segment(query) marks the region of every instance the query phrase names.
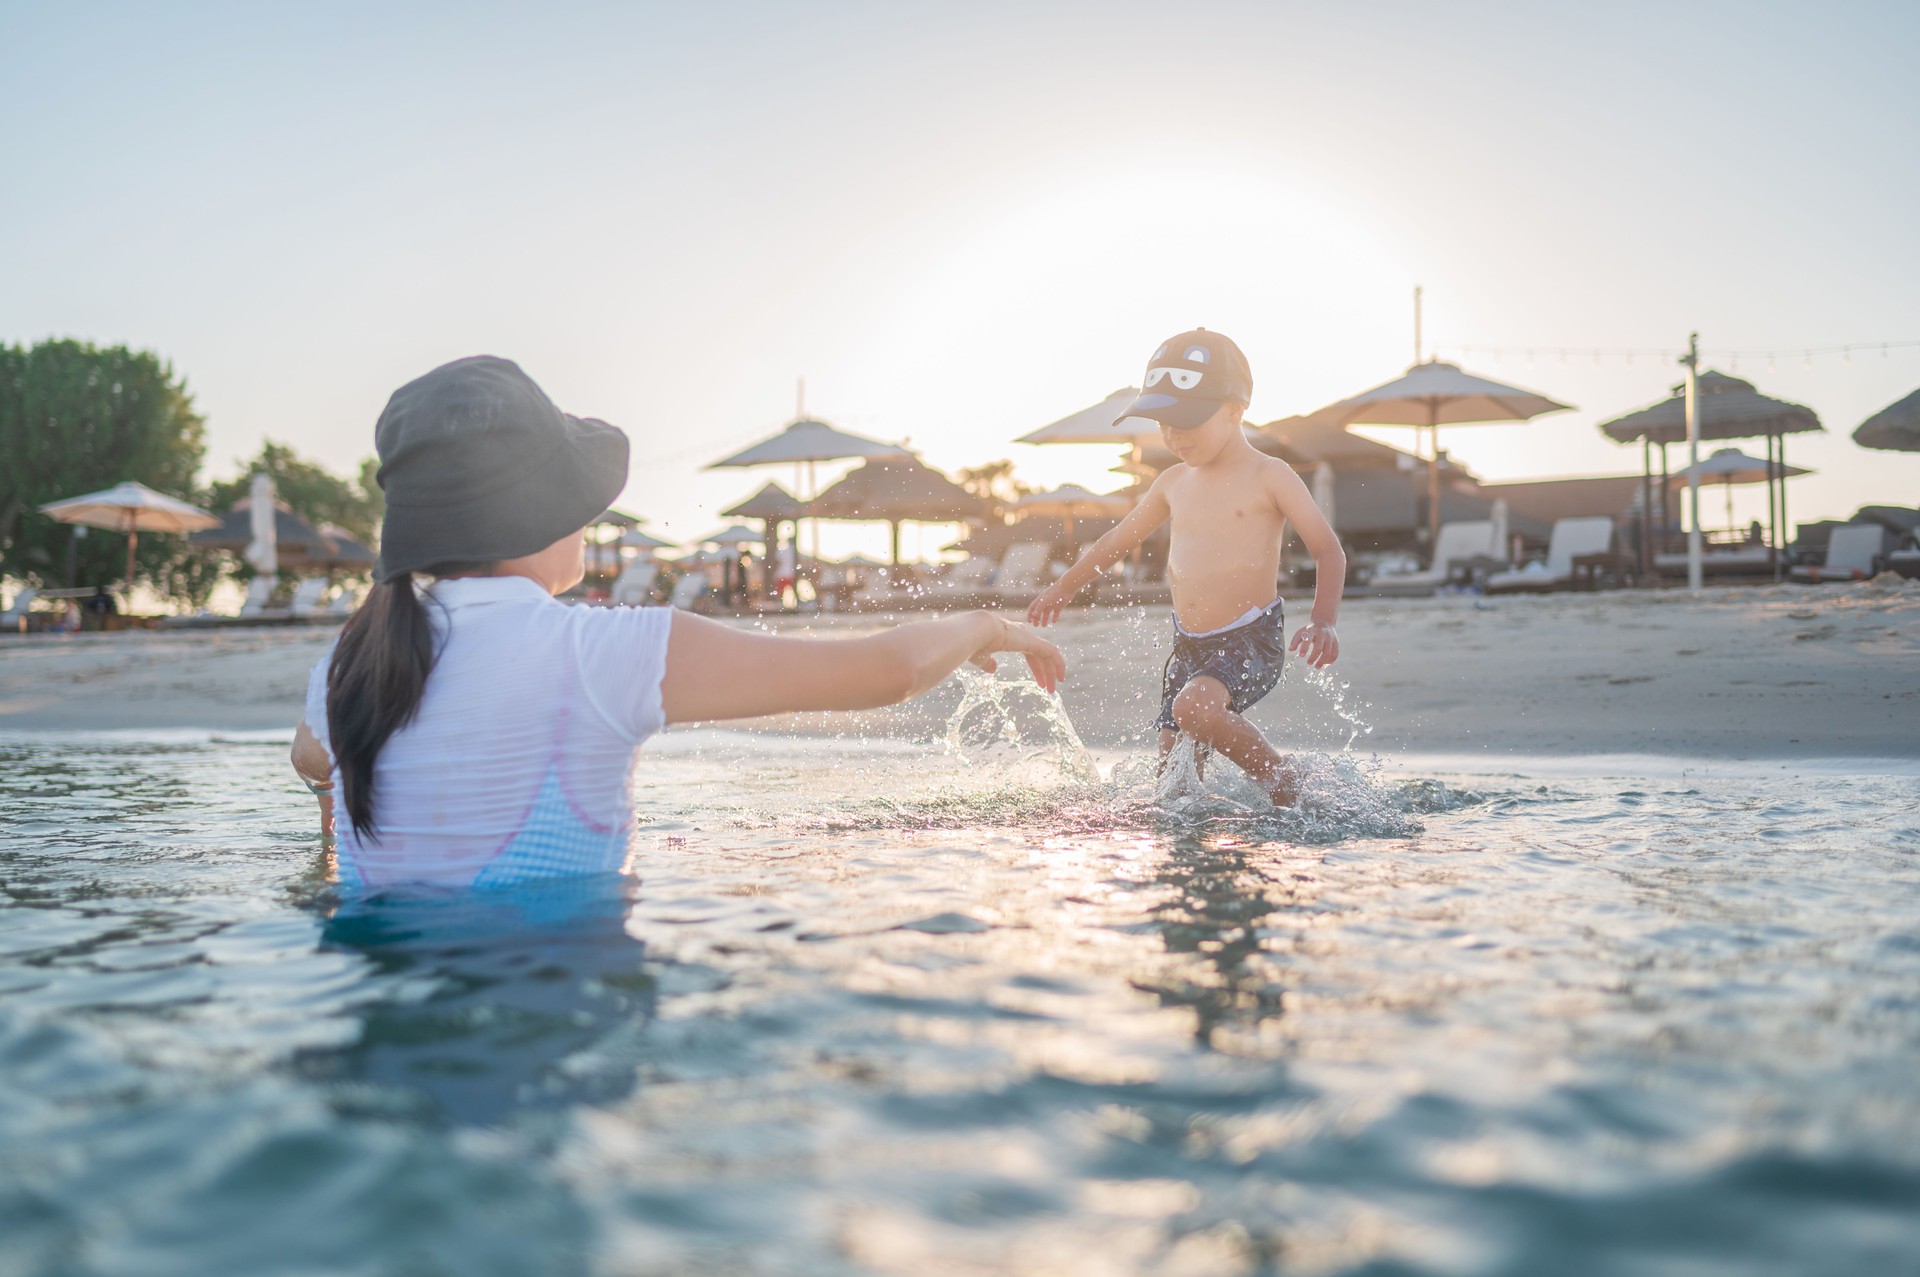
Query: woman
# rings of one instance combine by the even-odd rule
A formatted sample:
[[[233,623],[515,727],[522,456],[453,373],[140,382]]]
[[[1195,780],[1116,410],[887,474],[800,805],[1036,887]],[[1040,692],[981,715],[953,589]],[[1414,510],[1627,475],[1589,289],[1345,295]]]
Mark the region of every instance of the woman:
[[[295,769],[320,797],[326,826],[336,797],[345,814],[336,844],[342,883],[368,889],[410,882],[484,887],[620,868],[634,817],[630,781],[636,747],[667,724],[810,710],[851,710],[891,704],[929,690],[964,662],[992,670],[995,652],[1019,652],[1048,691],[1065,675],[1061,653],[1024,626],[979,612],[910,624],[862,638],[799,640],[748,632],[675,610],[567,607],[553,599],[583,577],[583,529],[603,512],[627,482],[628,440],[606,423],[566,416],[513,362],[485,356],[448,363],[396,391],[375,427],[386,502],[376,585],[310,678],[306,711],[292,751]]]

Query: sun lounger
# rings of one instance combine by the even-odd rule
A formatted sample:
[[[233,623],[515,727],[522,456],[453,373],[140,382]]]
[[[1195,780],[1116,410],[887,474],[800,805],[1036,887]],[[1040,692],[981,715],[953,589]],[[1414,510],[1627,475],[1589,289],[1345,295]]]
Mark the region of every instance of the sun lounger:
[[[1902,577],[1910,579],[1920,579],[1920,530],[1909,534],[1903,547],[1895,550],[1888,556],[1887,567]]]
[[[1008,549],[992,581],[992,593],[1000,602],[1023,604],[1047,587],[1046,569],[1050,554],[1050,546],[1037,542],[1019,542]]]
[[[326,615],[324,600],[330,584],[326,577],[311,577],[300,580],[287,610],[287,615],[301,619]]]
[[[9,632],[25,632],[27,614],[31,609],[39,594],[39,590],[35,588],[22,588],[4,612],[0,612],[0,631]]]
[[[696,603],[706,594],[708,587],[704,575],[696,571],[681,577],[674,587],[670,597],[670,606],[681,609],[692,611],[696,610]]]
[[[242,617],[250,617],[261,616],[267,612],[267,605],[276,583],[276,578],[270,575],[257,575],[249,581],[244,600],[238,615]]]
[[[615,605],[630,606],[642,606],[651,600],[660,571],[659,564],[649,559],[640,559],[628,565],[616,580],[610,591],[609,602]]]
[[[1488,593],[1556,590],[1573,586],[1580,560],[1607,554],[1612,546],[1614,523],[1608,516],[1557,519],[1552,528],[1546,562],[1529,564],[1520,570],[1497,573],[1486,579],[1485,588]]]
[[[1760,576],[1772,574],[1774,554],[1767,546],[1743,546],[1736,548],[1708,548],[1702,553],[1703,577]],[[1662,576],[1685,577],[1689,570],[1687,553],[1661,553],[1654,556],[1654,569]]]
[[[1429,593],[1452,578],[1457,563],[1494,559],[1505,562],[1504,556],[1494,542],[1496,525],[1490,520],[1447,523],[1441,526],[1429,567],[1416,571],[1375,574],[1369,583],[1374,593]]]
[[[1864,579],[1873,576],[1883,550],[1886,533],[1882,525],[1876,524],[1849,524],[1833,529],[1828,544],[1826,558],[1823,564],[1795,566],[1792,570],[1792,579],[1813,583],[1828,581]]]

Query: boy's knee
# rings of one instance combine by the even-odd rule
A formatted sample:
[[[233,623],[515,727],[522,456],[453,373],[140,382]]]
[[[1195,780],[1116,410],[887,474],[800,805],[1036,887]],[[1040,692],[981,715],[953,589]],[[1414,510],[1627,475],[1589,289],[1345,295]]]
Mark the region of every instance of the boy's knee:
[[[1176,697],[1173,704],[1173,716],[1181,731],[1191,735],[1203,733],[1217,722],[1222,713],[1228,709],[1230,701],[1224,689],[1212,679],[1191,682]]]

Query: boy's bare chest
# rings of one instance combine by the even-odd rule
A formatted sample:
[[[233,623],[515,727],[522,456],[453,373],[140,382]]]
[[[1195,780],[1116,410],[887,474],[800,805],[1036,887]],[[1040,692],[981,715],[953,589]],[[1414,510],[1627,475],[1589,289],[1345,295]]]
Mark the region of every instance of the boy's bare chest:
[[[1262,485],[1254,481],[1203,483],[1189,481],[1167,495],[1174,535],[1212,533],[1256,537],[1278,533],[1282,518],[1273,501]]]

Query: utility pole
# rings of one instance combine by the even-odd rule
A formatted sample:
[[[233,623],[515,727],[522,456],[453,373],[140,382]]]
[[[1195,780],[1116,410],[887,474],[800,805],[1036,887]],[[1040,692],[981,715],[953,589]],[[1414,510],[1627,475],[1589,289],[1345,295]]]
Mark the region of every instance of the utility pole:
[[[1423,287],[1415,286],[1413,290],[1414,332],[1414,364],[1417,365],[1421,362],[1423,354],[1422,326],[1422,301]]]

